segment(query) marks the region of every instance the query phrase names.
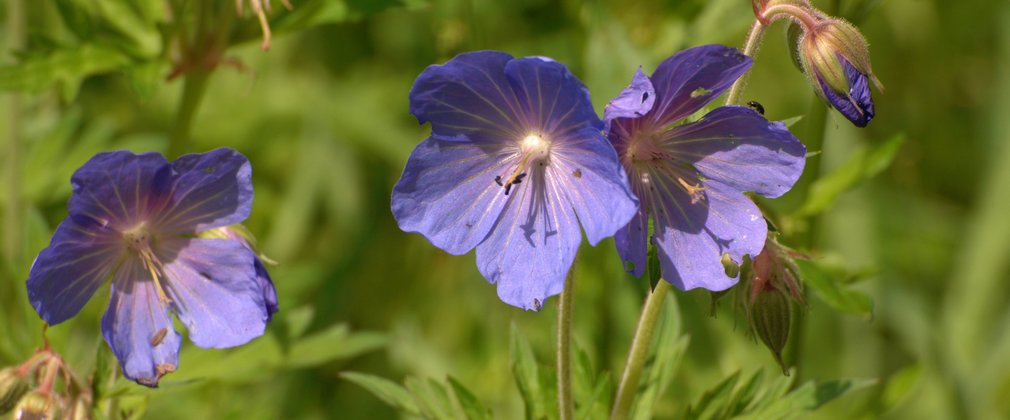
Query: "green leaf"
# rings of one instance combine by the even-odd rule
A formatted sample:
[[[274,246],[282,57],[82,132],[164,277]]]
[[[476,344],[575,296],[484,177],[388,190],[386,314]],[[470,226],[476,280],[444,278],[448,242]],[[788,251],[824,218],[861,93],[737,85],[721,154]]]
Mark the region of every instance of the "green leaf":
[[[141,15],[134,8],[133,1],[115,0],[104,0],[99,2],[93,2],[97,7],[102,18],[106,22],[121,35],[122,39],[117,45],[133,56],[140,58],[151,58],[160,54],[162,46],[161,34],[153,21],[148,21],[148,17]]]
[[[453,377],[449,376],[448,381],[452,389],[456,399],[466,418],[470,420],[489,420],[492,418],[491,411],[481,404],[475,395]]]
[[[288,366],[294,368],[303,368],[316,366],[336,360],[349,358],[378,349],[386,345],[388,339],[384,334],[369,332],[361,332],[351,333],[346,325],[341,324],[315,334],[306,337],[296,342],[291,347],[287,359]]]
[[[408,378],[405,382],[407,388],[413,396],[414,399],[420,409],[422,416],[431,419],[439,419],[452,420],[454,411],[448,392],[443,385],[431,379],[425,380],[414,378]]]
[[[882,402],[885,410],[889,410],[899,405],[910,392],[920,381],[923,371],[923,366],[919,364],[914,364],[892,375],[887,381],[886,386],[881,396]]]
[[[605,418],[609,413],[610,407],[604,395],[610,395],[612,386],[609,374],[596,375],[596,371],[593,367],[589,354],[576,341],[575,350],[573,385],[573,396],[576,407],[575,417],[579,419],[594,418]]]
[[[511,327],[510,340],[511,366],[515,380],[525,405],[526,419],[539,419],[548,416],[547,404],[544,400],[546,390],[542,389],[539,369],[531,347],[529,343],[519,330],[514,322]]]
[[[847,313],[871,317],[873,309],[873,303],[868,294],[857,290],[845,287],[837,281],[815,262],[803,260],[794,260],[804,284],[810,287],[821,300],[836,310]]]
[[[740,372],[738,371],[723,379],[717,386],[705,392],[699,401],[692,406],[689,406],[684,416],[685,419],[702,420],[718,419],[723,417],[719,415],[733,405],[731,399],[735,387],[740,378]]]
[[[861,182],[878,174],[888,167],[893,160],[904,141],[904,136],[899,134],[881,143],[868,148],[864,147],[858,150],[845,162],[833,172],[814,182],[810,189],[810,193],[806,201],[796,214],[800,216],[809,216],[821,213],[832,206],[841,194],[855,187]]]
[[[410,393],[403,387],[398,384],[380,377],[367,374],[352,372],[344,372],[339,375],[344,379],[356,384],[367,390],[387,404],[406,414],[420,416],[421,412]]]
[[[806,414],[816,410],[825,404],[851,392],[860,389],[876,384],[877,380],[837,380],[818,384],[808,382],[781,398],[764,397],[766,404],[756,410],[736,418],[740,420],[757,420],[802,418]]]
[[[16,91],[36,93],[58,85],[62,88],[63,99],[69,102],[76,96],[80,83],[89,76],[114,70],[128,63],[130,59],[117,49],[93,44],[85,44],[78,47],[58,50],[44,56],[32,56],[16,66],[0,67],[0,91]]]

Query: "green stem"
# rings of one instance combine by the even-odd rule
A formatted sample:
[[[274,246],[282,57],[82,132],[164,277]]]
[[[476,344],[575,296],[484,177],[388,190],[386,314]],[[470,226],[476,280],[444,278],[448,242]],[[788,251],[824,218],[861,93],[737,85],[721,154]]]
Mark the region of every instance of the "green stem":
[[[21,96],[15,93],[9,95],[7,142],[5,150],[7,161],[6,179],[8,183],[8,195],[5,209],[3,251],[8,261],[19,261],[21,257],[22,213],[20,174],[21,170],[20,161],[21,126],[22,108]],[[8,0],[7,5],[8,47],[9,51],[18,51],[23,48],[25,43],[24,12],[24,0]]]
[[[183,91],[180,101],[172,134],[171,143],[168,154],[170,158],[174,158],[189,151],[189,145],[193,121],[201,103],[212,71],[202,67],[195,67],[186,73],[184,83]]]
[[[573,287],[574,267],[571,267],[565,285],[560,297],[558,310],[557,351],[557,390],[560,416],[560,420],[569,420],[574,418],[574,405],[572,396],[571,365],[571,335],[574,291]]]
[[[623,420],[627,418],[634,400],[644,366],[649,354],[650,347],[655,331],[657,322],[671,284],[661,278],[647,300],[638,323],[626,364],[619,387],[614,407],[610,417],[611,420]]]
[[[760,20],[756,20],[748,33],[744,48],[743,53],[753,59],[755,59],[765,32],[767,25],[762,24]],[[749,70],[737,79],[731,87],[726,100],[726,104],[730,105],[739,103],[739,98],[746,86]]]

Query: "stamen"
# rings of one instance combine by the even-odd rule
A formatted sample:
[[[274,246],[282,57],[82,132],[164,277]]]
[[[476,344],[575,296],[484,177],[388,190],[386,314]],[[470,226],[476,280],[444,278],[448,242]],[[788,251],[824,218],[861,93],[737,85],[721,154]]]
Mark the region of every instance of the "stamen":
[[[705,189],[700,183],[693,185],[689,183],[679,176],[677,179],[679,183],[691,197],[691,204],[695,204],[703,200],[704,196],[702,193]]]
[[[550,143],[538,134],[531,134],[520,140],[520,152],[522,156],[518,164],[508,177],[504,179],[501,175],[495,176],[495,182],[505,189],[505,195],[509,194],[512,186],[516,184],[520,184],[527,175],[526,169],[528,165],[537,162],[542,166],[549,157],[550,147]]]

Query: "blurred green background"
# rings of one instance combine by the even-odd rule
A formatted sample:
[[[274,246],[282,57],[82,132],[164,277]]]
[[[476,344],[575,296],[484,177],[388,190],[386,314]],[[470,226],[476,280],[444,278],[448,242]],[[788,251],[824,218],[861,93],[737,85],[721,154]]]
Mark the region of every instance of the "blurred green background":
[[[179,154],[229,146],[247,155],[253,164],[256,199],[248,224],[265,254],[281,263],[271,268],[282,306],[265,336],[238,350],[206,350],[184,343],[180,368],[153,391],[127,383],[116,387],[122,406],[148,418],[396,418],[398,414],[364,389],[341,378],[341,372],[364,372],[400,382],[406,377],[457,378],[502,419],[522,416],[522,403],[510,370],[509,326],[528,336],[540,361],[551,364],[556,314],[552,299],[539,314],[505,306],[476,269],[473,254],[456,258],[438,250],[419,235],[400,232],[390,213],[389,195],[411,150],[430,131],[408,114],[407,92],[422,69],[469,50],[494,49],[517,55],[548,55],[568,65],[589,87],[598,110],[624,87],[639,64],[647,71],[682,48],[708,43],[741,46],[753,16],[747,0],[626,1],[476,0],[293,0],[293,12],[273,2],[273,48],[264,53],[255,16],[236,17],[233,1],[4,0],[0,65],[0,234],[0,366],[17,365],[41,345],[42,322],[27,302],[24,282],[33,259],[66,213],[70,174],[97,151],[121,149]],[[870,43],[873,68],[887,90],[874,92],[877,115],[867,129],[857,129],[831,111],[823,125],[817,116],[824,108],[790,60],[783,22],[769,30],[743,98],[761,102],[770,120],[807,116],[791,127],[804,142],[824,131],[823,152],[808,161],[808,182],[823,173],[839,193],[811,214],[796,213],[807,197],[800,189],[767,206],[778,214],[784,243],[816,254],[836,295],[813,294],[785,358],[797,367],[798,381],[849,378],[877,379],[876,383],[816,412],[821,418],[1010,418],[1010,164],[1010,1],[836,0],[813,2],[857,22]],[[779,374],[770,352],[747,335],[745,322],[725,304],[713,319],[707,292],[675,292],[681,331],[691,339],[682,363],[655,407],[657,417],[674,418],[731,372]],[[584,245],[576,265],[575,340],[598,369],[619,377],[647,284],[624,274],[610,239],[594,249]],[[90,376],[98,359],[111,357],[97,327],[108,298],[107,287],[73,320],[48,329],[47,337],[82,377]],[[180,111],[187,83],[198,93],[201,74],[210,76],[191,122]],[[890,166],[873,165],[872,158],[884,144],[901,145]],[[177,37],[183,32],[204,55],[194,55]],[[168,82],[166,76],[178,69],[191,70]]]

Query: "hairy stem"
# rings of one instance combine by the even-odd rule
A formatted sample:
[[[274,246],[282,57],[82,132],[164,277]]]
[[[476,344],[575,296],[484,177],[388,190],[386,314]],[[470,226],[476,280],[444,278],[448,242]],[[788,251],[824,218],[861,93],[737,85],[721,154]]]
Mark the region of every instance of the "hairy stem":
[[[614,420],[622,420],[628,418],[632,404],[634,400],[644,366],[649,354],[650,346],[655,332],[657,321],[661,312],[667,293],[671,286],[667,281],[660,279],[655,288],[647,299],[637,326],[629,353],[627,362],[620,382],[616,399],[610,418]]]
[[[7,142],[5,150],[6,158],[6,180],[8,184],[8,197],[4,211],[4,226],[3,251],[8,261],[16,261],[21,259],[22,215],[20,173],[21,169],[20,162],[21,125],[22,109],[21,94],[11,93],[8,100],[8,119]],[[18,51],[23,48],[25,43],[24,12],[24,0],[7,0],[7,25],[8,47],[9,51]]]
[[[755,59],[765,32],[767,25],[762,24],[760,20],[755,20],[748,33],[744,48],[743,53],[753,59]],[[737,79],[731,87],[727,96],[726,105],[738,104],[740,96],[745,88],[749,72],[747,71]]]
[[[574,405],[572,395],[571,366],[571,335],[574,291],[573,287],[574,283],[573,279],[574,267],[571,267],[564,288],[560,296],[558,306],[557,352],[557,390],[560,416],[560,420],[569,420],[574,418]]]

